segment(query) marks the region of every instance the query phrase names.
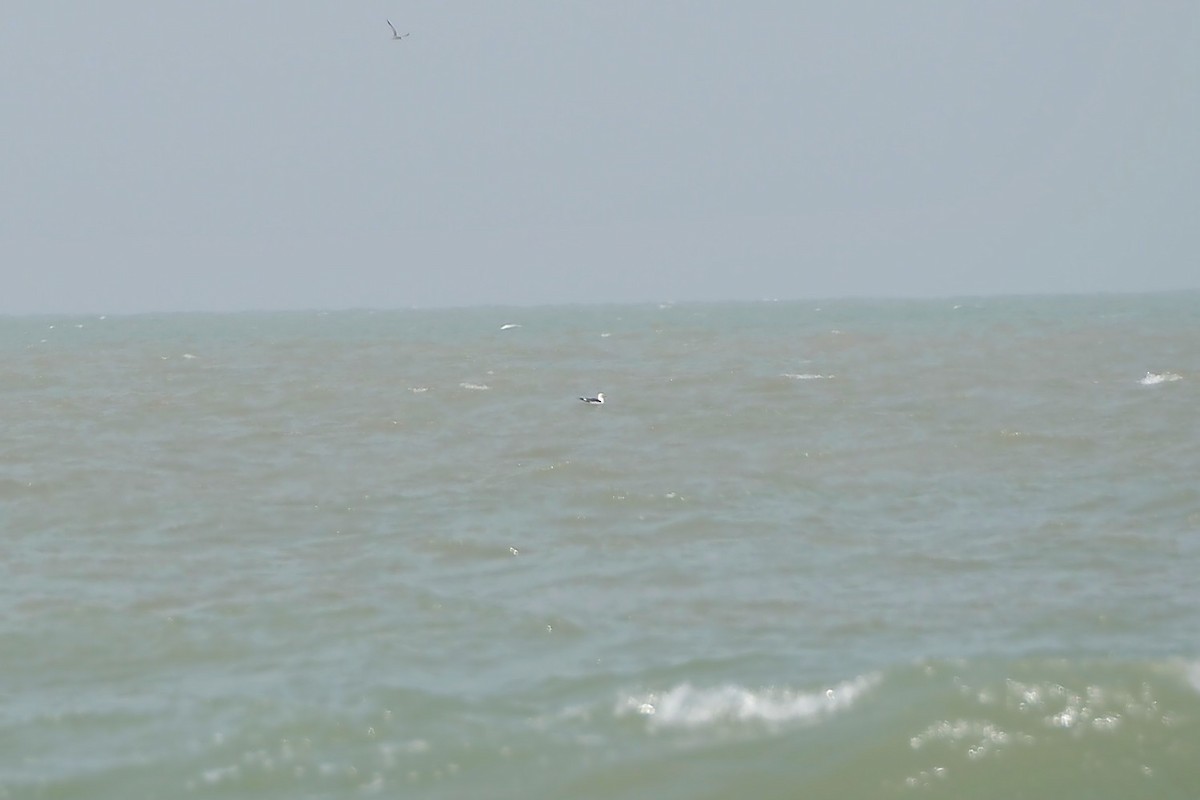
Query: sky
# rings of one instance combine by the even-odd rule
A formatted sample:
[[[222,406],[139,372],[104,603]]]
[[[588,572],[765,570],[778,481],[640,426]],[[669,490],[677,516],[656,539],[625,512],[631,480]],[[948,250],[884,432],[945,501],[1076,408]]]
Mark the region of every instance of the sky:
[[[208,0],[204,3],[18,0],[5,6],[0,41],[0,314],[271,310],[1161,291],[1200,288],[1200,7],[1194,0],[838,1],[484,0]],[[394,42],[387,18],[410,36]]]

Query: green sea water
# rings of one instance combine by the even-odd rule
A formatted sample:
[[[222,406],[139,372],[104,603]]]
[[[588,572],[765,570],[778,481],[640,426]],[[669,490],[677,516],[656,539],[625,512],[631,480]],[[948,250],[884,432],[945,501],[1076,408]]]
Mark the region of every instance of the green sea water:
[[[1200,789],[1200,423],[1200,294],[361,312],[0,318],[0,798],[860,798],[1197,798]],[[605,405],[578,402],[602,390]]]

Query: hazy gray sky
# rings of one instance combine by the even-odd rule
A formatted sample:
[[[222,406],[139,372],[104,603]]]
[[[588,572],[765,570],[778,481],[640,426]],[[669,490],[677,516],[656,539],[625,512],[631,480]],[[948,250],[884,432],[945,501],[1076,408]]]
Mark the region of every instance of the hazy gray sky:
[[[71,3],[15,0],[0,23],[0,313],[322,308],[1157,290],[1200,287],[1200,2],[1141,1],[687,2],[680,0],[339,2],[214,0],[192,3],[117,0]],[[392,42],[386,17],[412,36]]]

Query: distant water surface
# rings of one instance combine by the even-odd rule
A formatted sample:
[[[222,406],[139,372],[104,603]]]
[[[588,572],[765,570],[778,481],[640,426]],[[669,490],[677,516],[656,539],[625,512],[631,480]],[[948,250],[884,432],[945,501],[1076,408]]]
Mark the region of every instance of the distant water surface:
[[[381,796],[524,798],[1197,798],[1200,773],[1200,294],[424,311],[0,318],[0,798],[307,798]],[[578,402],[603,390],[603,407]]]

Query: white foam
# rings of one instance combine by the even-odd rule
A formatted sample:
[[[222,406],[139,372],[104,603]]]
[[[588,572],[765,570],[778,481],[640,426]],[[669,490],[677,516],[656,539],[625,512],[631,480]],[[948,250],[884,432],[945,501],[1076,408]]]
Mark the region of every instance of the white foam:
[[[783,373],[782,376],[788,378],[796,380],[813,380],[830,379],[834,377],[834,375],[827,375],[808,373]]]
[[[625,697],[615,709],[618,716],[637,715],[646,716],[653,727],[686,728],[699,728],[725,722],[782,724],[796,722],[811,722],[848,708],[880,681],[877,675],[866,675],[814,693],[783,688],[748,689],[735,684],[701,689],[685,683],[664,692]]]
[[[1172,382],[1182,380],[1182,376],[1174,372],[1157,373],[1147,372],[1146,376],[1138,382],[1143,385],[1154,385],[1166,382]]]
[[[460,383],[460,387],[468,390],[485,391],[490,389],[490,387],[486,385],[481,384],[477,384],[466,382],[462,382],[464,383]]]
[[[505,323],[500,327],[500,331],[523,327],[521,325],[514,323]]]

